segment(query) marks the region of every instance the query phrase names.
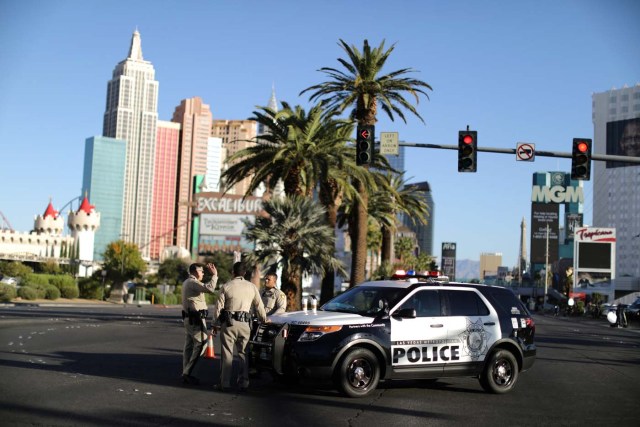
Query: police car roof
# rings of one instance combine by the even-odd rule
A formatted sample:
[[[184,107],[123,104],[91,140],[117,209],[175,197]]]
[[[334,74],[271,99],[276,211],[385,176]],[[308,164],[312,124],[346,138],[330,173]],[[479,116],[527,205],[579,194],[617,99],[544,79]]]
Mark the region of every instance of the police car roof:
[[[433,278],[424,276],[422,277],[410,276],[412,277],[405,277],[397,279],[390,279],[370,281],[361,283],[355,286],[376,286],[405,289],[410,287],[421,286],[425,285],[442,287],[449,286],[475,288],[483,288],[496,287],[489,285],[483,284],[456,282],[444,282],[436,280]]]

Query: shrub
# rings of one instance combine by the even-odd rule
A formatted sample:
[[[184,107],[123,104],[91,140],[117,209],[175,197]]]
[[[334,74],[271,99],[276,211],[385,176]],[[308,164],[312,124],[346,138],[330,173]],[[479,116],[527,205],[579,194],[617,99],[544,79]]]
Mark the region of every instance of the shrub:
[[[49,281],[52,285],[54,285],[60,289],[64,288],[65,287],[74,287],[76,286],[76,282],[74,278],[68,275],[57,275],[55,276],[50,276]]]
[[[56,287],[52,285],[47,285],[45,288],[45,296],[44,294],[45,299],[50,300],[56,300],[56,299],[60,298],[60,290]]]
[[[62,297],[64,298],[73,299],[78,298],[79,294],[79,290],[76,284],[75,283],[72,285],[66,285],[60,288],[60,292]]]
[[[20,298],[27,300],[33,300],[38,299],[37,289],[31,286],[23,286],[18,289],[17,293]]]
[[[173,305],[177,304],[177,297],[176,295],[172,293],[169,293],[165,295],[165,299],[164,303],[167,305]]]
[[[45,290],[48,285],[48,284],[43,285],[41,284],[37,284],[29,283],[29,282],[25,284],[24,283],[23,288],[30,288],[34,290],[36,297],[33,299],[44,299],[45,295]]]
[[[16,296],[16,288],[10,285],[4,284],[0,284],[0,302],[9,302],[15,298]]]
[[[49,285],[49,276],[50,275],[30,273],[32,274],[28,274],[25,280],[25,284],[37,287],[40,286],[44,286]]]
[[[95,299],[102,300],[104,295],[104,291],[102,281],[97,281],[92,278],[82,278],[84,279],[79,279],[78,283],[79,297],[86,299]]]

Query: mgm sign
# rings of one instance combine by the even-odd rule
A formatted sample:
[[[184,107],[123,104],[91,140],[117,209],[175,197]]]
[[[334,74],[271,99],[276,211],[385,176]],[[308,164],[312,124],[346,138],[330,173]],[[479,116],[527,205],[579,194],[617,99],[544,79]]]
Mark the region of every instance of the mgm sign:
[[[577,186],[571,185],[570,175],[563,172],[534,173],[534,182],[539,184],[532,187],[531,210],[531,264],[544,264],[548,258],[549,263],[552,264],[559,259],[559,245],[564,242],[559,242],[560,205],[564,205],[564,222],[567,238],[571,239],[576,228],[582,226],[582,215],[578,213],[579,207],[584,204],[583,188],[579,183]],[[540,181],[545,181],[543,186]]]
[[[198,240],[197,251],[199,255],[205,255],[217,252],[244,252],[253,250],[253,244],[242,237],[245,226],[245,221],[253,222],[255,216],[263,213],[262,198],[250,196],[231,195],[219,193],[204,192],[195,194],[196,204],[193,212],[199,215]]]

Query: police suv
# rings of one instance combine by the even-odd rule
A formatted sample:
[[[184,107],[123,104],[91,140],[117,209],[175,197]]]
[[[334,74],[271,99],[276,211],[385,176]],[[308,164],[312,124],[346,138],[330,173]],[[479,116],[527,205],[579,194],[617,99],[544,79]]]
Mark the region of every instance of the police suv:
[[[530,368],[534,363],[536,352],[534,341],[535,325],[530,313],[511,290],[500,287],[476,284],[446,283],[426,277],[402,277],[397,280],[387,280],[366,282],[351,288],[318,308],[270,316],[271,322],[260,325],[251,341],[254,360],[258,368],[271,370],[276,377],[331,379],[339,390],[351,397],[363,397],[374,391],[381,380],[406,379],[431,379],[466,376],[478,378],[481,386],[490,393],[506,393],[513,389],[520,373]]]

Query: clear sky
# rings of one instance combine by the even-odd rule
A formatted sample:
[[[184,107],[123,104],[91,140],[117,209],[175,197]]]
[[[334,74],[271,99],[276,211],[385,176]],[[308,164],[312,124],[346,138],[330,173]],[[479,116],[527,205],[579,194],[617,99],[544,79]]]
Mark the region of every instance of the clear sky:
[[[0,0],[0,210],[16,231],[31,231],[34,216],[43,213],[50,199],[59,210],[81,192],[85,138],[101,134],[107,85],[116,64],[127,56],[132,33],[137,28],[141,34],[144,58],[153,63],[159,83],[159,119],[169,121],[180,100],[198,95],[210,105],[215,119],[248,119],[257,105],[266,105],[274,85],[278,100],[309,107],[308,96],[297,96],[301,90],[326,79],[318,68],[339,65],[336,58],[345,56],[337,43],[340,38],[361,48],[365,38],[374,46],[383,40],[396,46],[383,72],[409,67],[418,71],[412,76],[427,82],[435,89],[417,107],[426,124],[408,115],[408,123],[380,118],[375,131],[397,131],[406,142],[456,145],[458,131],[467,126],[478,131],[479,146],[515,149],[517,142],[533,142],[538,150],[570,152],[573,137],[593,137],[591,94],[640,83],[640,2],[636,0],[448,1],[319,1],[65,0]],[[539,157],[533,162],[516,162],[515,155],[478,153],[478,173],[458,174],[456,151],[407,147],[406,176],[410,182],[429,181],[435,203],[434,254],[439,256],[441,241],[458,242],[458,259],[479,259],[480,252],[502,252],[504,265],[515,266],[519,244],[520,224],[523,216],[529,228],[532,173],[540,171],[570,171],[570,159]],[[586,183],[585,223],[592,219],[592,184]]]

